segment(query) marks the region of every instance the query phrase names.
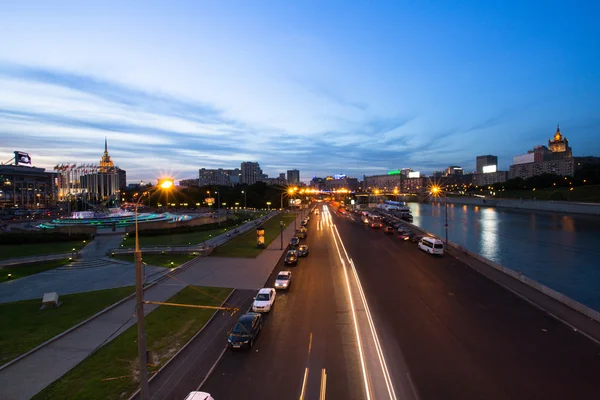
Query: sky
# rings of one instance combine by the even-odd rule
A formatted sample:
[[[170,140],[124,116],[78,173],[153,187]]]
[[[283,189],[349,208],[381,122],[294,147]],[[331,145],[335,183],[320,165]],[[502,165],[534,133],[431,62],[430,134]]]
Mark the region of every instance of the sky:
[[[501,170],[509,167],[513,157],[549,140],[560,122],[561,131],[569,140],[575,155],[600,155],[600,1],[463,0],[459,1],[211,1],[2,1],[0,8],[0,163],[9,160],[15,150],[29,152],[35,166],[51,169],[58,163],[99,163],[106,137],[113,162],[127,171],[128,183],[168,174],[178,179],[197,178],[199,168],[235,168],[243,161],[257,161],[270,177],[297,167],[302,179],[337,174],[356,176],[383,174],[392,169],[411,168],[426,174],[456,164],[473,171],[476,155],[497,154]]]

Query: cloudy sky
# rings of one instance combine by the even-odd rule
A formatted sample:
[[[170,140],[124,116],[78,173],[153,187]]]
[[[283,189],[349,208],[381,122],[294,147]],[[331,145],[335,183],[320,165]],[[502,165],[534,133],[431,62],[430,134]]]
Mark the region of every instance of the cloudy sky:
[[[128,172],[128,182],[168,173],[182,179],[196,177],[198,168],[235,167],[242,161],[258,161],[270,176],[298,167],[302,179],[338,173],[361,177],[408,166],[426,173],[456,164],[473,170],[477,154],[498,154],[501,168],[507,168],[513,157],[549,140],[559,122],[576,155],[600,155],[600,1],[587,1],[425,1],[366,2],[330,1],[97,1],[4,1],[0,5],[0,161],[5,162],[16,149],[30,153],[36,166],[51,168],[59,162],[99,162],[106,135],[113,161]]]

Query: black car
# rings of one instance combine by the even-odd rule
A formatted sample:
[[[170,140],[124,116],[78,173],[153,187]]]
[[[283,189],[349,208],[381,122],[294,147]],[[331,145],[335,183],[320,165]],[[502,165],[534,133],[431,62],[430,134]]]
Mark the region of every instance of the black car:
[[[298,247],[300,243],[300,239],[297,237],[292,237],[290,240],[289,244],[291,249],[294,249]]]
[[[416,235],[412,237],[411,240],[413,243],[417,243],[424,237],[426,236],[423,235]]]
[[[262,328],[262,315],[258,313],[248,313],[241,316],[233,329],[229,332],[228,341],[228,348],[234,350],[232,349],[252,348],[255,340]]]
[[[292,250],[288,251],[284,259],[284,263],[287,264],[291,264],[296,265],[298,261],[298,252],[295,250]]]
[[[300,257],[304,257],[308,256],[309,252],[309,247],[306,245],[300,245],[298,249],[298,256]]]

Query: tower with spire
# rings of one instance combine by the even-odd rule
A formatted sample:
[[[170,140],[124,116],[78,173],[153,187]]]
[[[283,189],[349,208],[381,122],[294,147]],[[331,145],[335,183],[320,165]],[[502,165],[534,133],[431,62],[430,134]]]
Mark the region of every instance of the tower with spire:
[[[114,168],[114,164],[109,155],[107,145],[107,139],[105,136],[105,149],[99,165],[99,172],[103,172],[104,173],[108,172]]]
[[[561,159],[572,158],[572,151],[568,144],[568,139],[561,134],[559,125],[557,124],[556,132],[553,138],[548,141],[548,148],[551,150],[553,159]]]

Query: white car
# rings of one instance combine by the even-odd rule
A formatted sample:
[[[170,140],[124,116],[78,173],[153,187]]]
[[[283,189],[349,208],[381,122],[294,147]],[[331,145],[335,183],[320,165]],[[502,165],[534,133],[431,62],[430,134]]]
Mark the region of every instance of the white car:
[[[258,293],[254,300],[252,307],[252,311],[257,312],[269,312],[271,309],[274,303],[276,295],[276,292],[274,288],[261,288]]]
[[[275,285],[275,289],[288,289],[291,282],[292,275],[291,271],[280,271],[277,276],[275,282],[274,287]]]
[[[214,399],[209,393],[197,391],[194,391],[189,393],[185,400],[214,400]]]

